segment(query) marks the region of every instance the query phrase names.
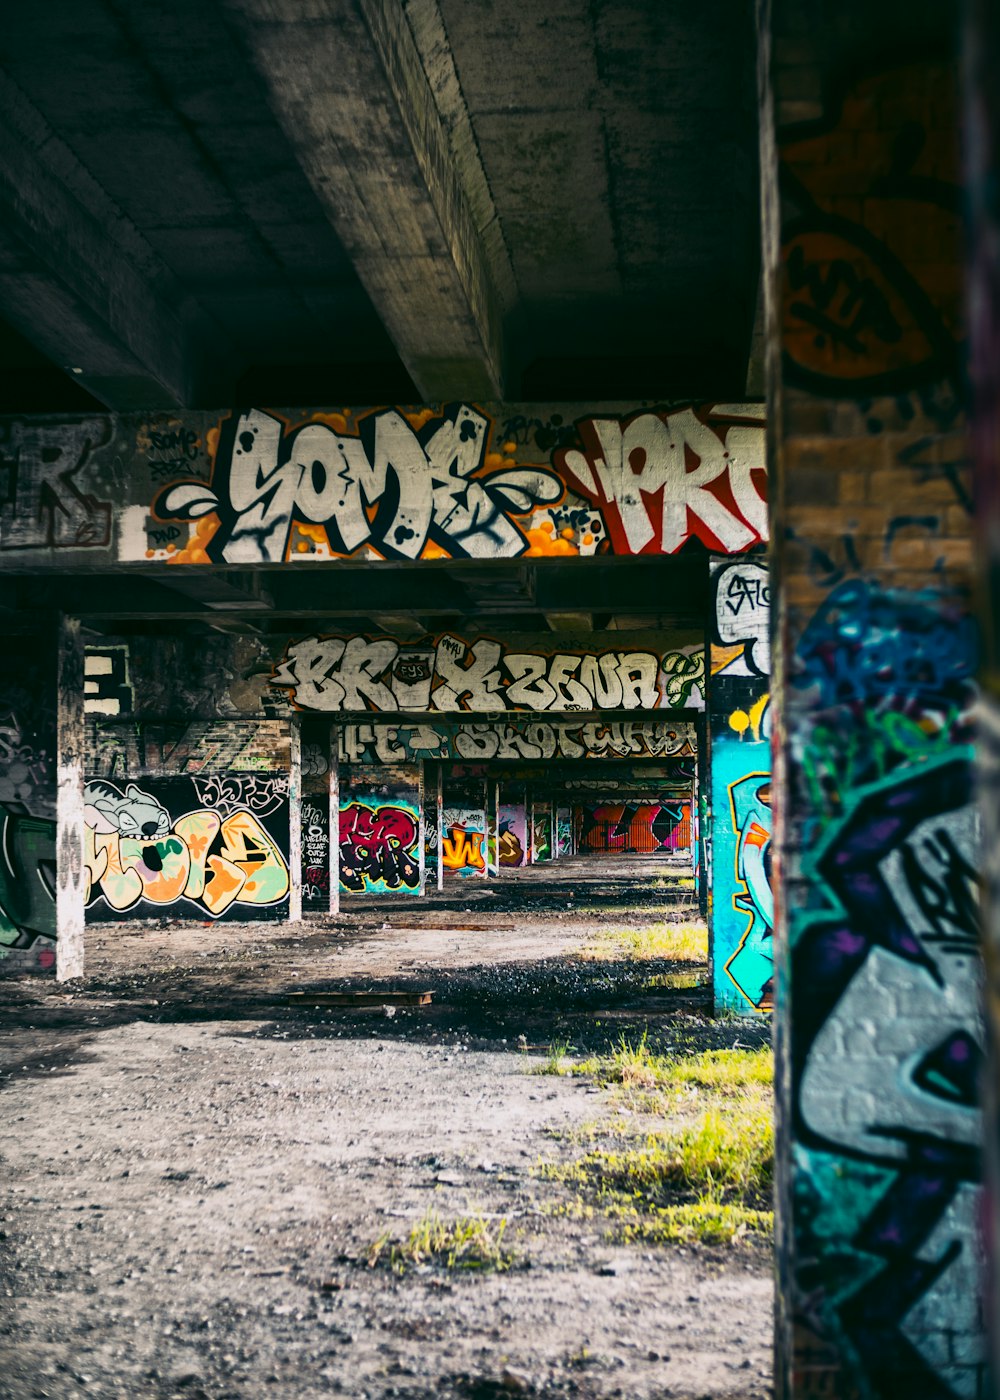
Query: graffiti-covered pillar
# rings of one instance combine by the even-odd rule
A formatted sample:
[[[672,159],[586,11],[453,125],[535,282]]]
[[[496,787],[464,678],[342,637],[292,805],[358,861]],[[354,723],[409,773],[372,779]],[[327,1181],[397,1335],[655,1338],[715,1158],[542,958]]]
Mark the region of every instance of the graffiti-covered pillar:
[[[79,618],[63,617],[59,623],[56,851],[56,974],[59,981],[82,977],[84,973],[84,912],[89,883],[89,874],[84,859],[84,649]]]
[[[715,1009],[750,1015],[769,1013],[773,1003],[773,899],[771,885],[771,797],[769,691],[769,634],[770,590],[766,558],[746,556],[739,559],[714,558],[710,562],[710,671],[707,700],[710,747],[710,793],[713,858],[710,931]]]
[[[979,585],[982,689],[977,774],[983,830],[982,884],[985,902],[983,925],[987,983],[986,1003],[989,1028],[989,1065],[985,1076],[985,1162],[987,1185],[984,1235],[988,1254],[986,1331],[991,1340],[994,1387],[1000,1377],[1000,208],[996,202],[997,171],[1000,166],[1000,13],[988,0],[975,0],[969,6],[965,38],[967,87],[965,117],[970,219],[971,262],[968,281],[973,399],[973,432]]]
[[[772,728],[775,783],[778,1274],[777,1391],[781,1396],[974,1397],[986,1394],[979,1273],[981,984],[976,892],[980,840],[971,787],[970,723],[976,662],[970,607],[971,503],[960,375],[964,349],[957,78],[950,5],[906,7],[907,56],[874,65],[903,9],[854,1],[804,14],[792,0],[775,0],[763,35],[762,190],[765,220],[773,586]]]

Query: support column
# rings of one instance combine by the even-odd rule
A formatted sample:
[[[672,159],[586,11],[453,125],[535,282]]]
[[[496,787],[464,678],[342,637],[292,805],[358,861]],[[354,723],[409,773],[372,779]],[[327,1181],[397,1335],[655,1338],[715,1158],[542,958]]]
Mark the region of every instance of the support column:
[[[440,893],[444,887],[443,836],[444,788],[444,782],[443,767],[439,764],[437,772],[437,889]]]
[[[980,1149],[977,1072],[983,1054],[976,889],[982,862],[973,800],[971,730],[977,663],[970,594],[972,551],[971,493],[962,386],[963,326],[956,5],[897,7],[850,0],[826,7],[774,0],[762,33],[762,192],[767,329],[772,578],[776,607],[772,680],[776,889],[777,1275],[778,1316],[775,1385],[777,1396],[968,1397],[988,1394],[979,1277]],[[904,20],[908,48],[878,61]],[[995,439],[988,478],[996,491]]]
[[[426,764],[421,760],[419,767],[419,799],[418,803],[419,813],[418,845],[419,863],[419,880],[417,894],[422,897],[426,892],[426,858],[425,839],[426,819],[425,814],[427,798],[426,785]]]
[[[330,748],[329,780],[330,882],[329,911],[331,915],[340,915],[340,793],[338,751],[332,742]]]
[[[84,973],[84,915],[85,893],[84,856],[84,651],[80,619],[62,616],[59,623],[58,666],[56,873],[56,976],[61,981],[82,977]]]
[[[753,1016],[769,1012],[773,1003],[773,896],[767,870],[772,829],[769,694],[769,649],[770,593],[766,558],[743,556],[710,560],[710,664],[706,690],[706,722],[711,744],[708,774],[712,834],[710,952],[715,1010]]]
[[[994,1390],[1000,1380],[1000,212],[996,200],[997,171],[1000,167],[1000,15],[991,0],[970,0],[965,40],[967,172],[969,190],[971,267],[968,276],[973,397],[972,443],[974,453],[980,635],[983,651],[980,674],[982,689],[978,728],[977,776],[983,837],[982,886],[984,895],[983,932],[986,971],[986,1005],[989,1028],[988,1059],[983,1078],[985,1093],[984,1163],[986,1172],[983,1233],[986,1256],[986,1332],[990,1339]]]
[[[289,820],[290,824],[289,841],[289,868],[290,880],[289,903],[289,920],[293,923],[300,922],[302,917],[302,746],[301,721],[299,715],[293,715],[290,721]]]

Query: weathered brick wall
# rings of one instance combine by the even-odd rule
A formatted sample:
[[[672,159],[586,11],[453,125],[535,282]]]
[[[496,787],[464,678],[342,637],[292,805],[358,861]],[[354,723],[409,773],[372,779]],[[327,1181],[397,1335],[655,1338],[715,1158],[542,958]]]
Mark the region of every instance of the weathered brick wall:
[[[777,2],[772,15],[770,86],[763,110],[776,640],[773,675],[779,907],[776,913],[779,1107],[779,1394],[973,1396],[985,1393],[976,1229],[979,1171],[980,968],[975,890],[979,834],[971,794],[970,720],[976,659],[970,608],[971,500],[960,370],[964,347],[955,37],[942,26],[946,7]]]

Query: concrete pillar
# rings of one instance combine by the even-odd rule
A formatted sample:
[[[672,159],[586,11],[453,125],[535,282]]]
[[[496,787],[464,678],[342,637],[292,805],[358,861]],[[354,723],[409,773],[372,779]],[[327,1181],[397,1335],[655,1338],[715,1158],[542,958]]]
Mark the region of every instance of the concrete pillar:
[[[340,797],[339,764],[336,744],[331,742],[331,754],[329,766],[329,820],[330,842],[329,848],[330,878],[329,913],[333,915],[339,915],[340,909]]]
[[[971,254],[968,281],[973,407],[972,441],[974,453],[982,691],[978,727],[978,782],[983,840],[982,876],[989,1057],[985,1080],[985,1146],[984,1241],[987,1255],[986,1330],[991,1340],[994,1394],[1000,1377],[1000,957],[1000,211],[996,199],[997,172],[1000,167],[1000,14],[990,0],[972,0],[968,7],[965,41],[965,117]]]
[[[289,809],[289,869],[290,879],[289,902],[289,920],[294,923],[302,920],[302,746],[301,722],[299,716],[293,715],[290,722]]]
[[[710,733],[709,798],[712,810],[713,880],[711,895],[710,952],[715,1010],[753,1016],[768,1013],[773,1003],[773,898],[768,866],[771,837],[769,578],[766,558],[741,556],[736,558],[713,558],[710,563],[710,666],[706,689],[707,727]]]
[[[778,1288],[776,1392],[780,1396],[978,1396],[986,1394],[977,1243],[980,1133],[976,1081],[982,1040],[976,886],[980,857],[972,790],[971,716],[977,667],[970,604],[972,542],[970,477],[961,389],[963,255],[953,6],[847,1],[828,8],[777,0],[762,9],[762,191],[768,342],[768,408],[773,592],[772,725],[775,808]]]
[[[439,892],[443,891],[444,885],[444,865],[443,830],[444,808],[444,780],[443,767],[438,764],[437,773],[437,791],[436,795],[437,809],[437,846],[436,850],[437,870],[437,888]]]
[[[79,619],[63,616],[60,621],[59,637],[57,735],[56,910],[56,975],[60,981],[84,976],[84,914],[85,892],[84,847],[84,650]]]

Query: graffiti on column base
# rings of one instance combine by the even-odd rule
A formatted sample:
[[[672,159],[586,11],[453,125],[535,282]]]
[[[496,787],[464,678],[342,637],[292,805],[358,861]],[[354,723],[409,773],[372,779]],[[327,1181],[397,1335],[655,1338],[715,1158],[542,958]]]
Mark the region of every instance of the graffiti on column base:
[[[670,708],[686,694],[690,709],[694,680],[686,689],[678,672],[677,652],[668,654],[669,673],[659,653],[641,649],[592,651],[522,651],[487,636],[468,641],[447,633],[421,647],[386,637],[312,635],[289,643],[271,678],[271,685],[288,690],[290,702],[299,710],[326,713],[376,711],[493,713],[498,711],[547,712],[610,710],[652,710]],[[697,693],[703,705],[703,689]]]
[[[387,764],[433,759],[500,760],[661,758],[694,755],[697,746],[695,724],[684,720],[597,721],[582,724],[571,720],[507,720],[495,722],[402,724],[345,724],[337,730],[338,761],[353,764]]]
[[[420,879],[418,850],[419,818],[415,807],[387,803],[370,805],[355,801],[340,808],[340,886],[346,893],[404,892],[416,889]]]
[[[174,818],[157,796],[130,783],[124,791],[103,780],[93,780],[85,785],[85,900],[90,918],[118,918],[144,905],[146,914],[185,902],[217,919],[231,912],[245,918],[262,917],[285,901],[290,887],[286,859],[275,838],[251,811],[238,808],[227,813],[208,807],[196,808]]]

